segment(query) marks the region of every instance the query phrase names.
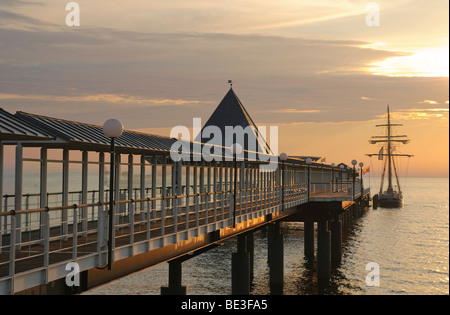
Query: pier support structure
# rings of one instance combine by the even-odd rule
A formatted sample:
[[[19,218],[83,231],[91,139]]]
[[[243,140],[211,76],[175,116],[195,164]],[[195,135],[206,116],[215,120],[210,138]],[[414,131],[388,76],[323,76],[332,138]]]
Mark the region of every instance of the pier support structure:
[[[249,264],[250,282],[250,286],[253,282],[254,276],[254,232],[249,232],[251,233],[247,233],[247,251],[249,254]]]
[[[247,244],[248,240],[246,235],[239,235],[237,238],[237,252],[232,254],[232,295],[250,295],[250,254],[247,250]]]
[[[169,283],[168,287],[161,287],[161,295],[186,295],[186,286],[182,286],[182,261],[177,259],[174,260],[170,261],[169,262]]]
[[[328,281],[330,277],[331,273],[331,248],[330,250],[331,234],[328,228],[328,221],[320,221],[318,225],[318,254],[317,252],[318,280],[321,281]]]
[[[314,253],[315,249],[314,240],[314,221],[310,220],[304,222],[304,253],[305,257],[309,260],[314,260]]]
[[[281,222],[277,222],[273,223],[268,226],[268,258],[270,271],[269,272],[269,278],[271,294],[282,294],[283,290],[284,274],[284,247],[283,236],[281,232]]]
[[[342,222],[339,215],[335,215],[331,225],[331,265],[334,267],[339,265],[341,261],[342,251]]]

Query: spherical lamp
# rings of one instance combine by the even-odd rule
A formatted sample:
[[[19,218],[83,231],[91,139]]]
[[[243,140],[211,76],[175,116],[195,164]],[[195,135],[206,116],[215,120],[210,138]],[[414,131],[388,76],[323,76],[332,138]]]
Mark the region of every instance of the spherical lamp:
[[[111,118],[113,119],[108,119],[103,125],[103,132],[107,137],[112,138],[116,138],[120,136],[123,132],[123,126],[121,122],[117,119]]]

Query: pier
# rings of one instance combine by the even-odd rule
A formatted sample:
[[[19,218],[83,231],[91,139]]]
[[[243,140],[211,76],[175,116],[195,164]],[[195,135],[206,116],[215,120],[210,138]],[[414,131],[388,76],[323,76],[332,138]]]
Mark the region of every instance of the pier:
[[[169,263],[168,286],[161,288],[161,294],[188,294],[189,284],[182,281],[182,265],[184,261],[220,245],[225,239],[236,238],[237,250],[232,255],[232,294],[249,294],[252,279],[254,244],[253,233],[259,229],[268,229],[268,263],[270,267],[270,282],[273,292],[283,293],[283,237],[279,224],[284,221],[304,222],[305,257],[317,261],[318,279],[323,282],[330,278],[331,267],[340,264],[342,244],[342,228],[361,215],[371,193],[362,183],[354,167],[328,165],[311,158],[288,156],[282,160],[276,155],[275,167],[266,168],[267,160],[236,159],[225,147],[222,151],[223,161],[207,161],[193,149],[189,154],[197,157],[186,161],[172,159],[170,154],[177,139],[126,130],[116,139],[114,161],[109,159],[110,139],[104,135],[101,126],[20,112],[13,114],[0,109],[0,192],[2,209],[0,213],[0,294],[75,294],[139,270],[164,262]],[[13,155],[14,173],[13,194],[4,194],[5,149]],[[69,263],[77,263],[80,284],[67,286],[66,278],[71,270],[66,269]],[[34,171],[38,184],[38,192],[28,192],[24,179],[30,170]],[[50,192],[49,176],[58,173],[59,190]],[[110,209],[111,190],[107,188],[111,175],[115,176],[114,193],[114,207]],[[230,106],[230,102],[240,102],[233,92],[224,98],[222,106]],[[115,165],[114,174],[108,172],[111,162]],[[74,188],[73,182],[80,182],[79,187]],[[316,229],[318,246],[315,248]]]

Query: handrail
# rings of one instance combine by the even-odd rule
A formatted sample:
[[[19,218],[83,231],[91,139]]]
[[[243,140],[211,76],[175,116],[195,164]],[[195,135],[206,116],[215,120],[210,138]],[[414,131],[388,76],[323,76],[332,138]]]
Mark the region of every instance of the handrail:
[[[105,201],[106,202],[99,202],[87,204],[75,204],[66,206],[48,207],[38,208],[34,209],[20,210],[12,210],[5,212],[0,212],[0,217],[19,214],[44,212],[60,210],[72,209],[76,206],[78,209],[82,208],[86,208],[96,206],[100,206],[109,205],[109,202]],[[200,193],[185,195],[177,195],[157,197],[150,197],[138,199],[121,200],[115,201],[115,204],[123,204],[152,201],[167,200],[182,198],[198,197],[211,195],[220,194],[234,193],[234,190],[229,190],[227,191],[214,192],[204,193]],[[269,188],[278,188],[282,186],[268,186],[260,188],[250,188],[240,189],[235,192],[241,192],[257,190],[261,190]],[[293,184],[288,186],[294,186]]]
[[[79,209],[92,207],[109,205],[109,202],[105,201],[106,202],[99,202],[84,204],[76,204],[64,206],[46,207],[32,209],[20,210],[12,210],[4,212],[0,212],[0,217],[9,216],[19,214],[37,213],[44,212],[73,209],[75,207]],[[121,200],[115,201],[115,204],[125,204],[143,202],[168,200],[182,198],[198,197],[205,196],[231,193],[235,193],[234,189],[231,190],[200,193],[191,194],[187,195],[178,195],[155,197],[149,197],[137,199]],[[283,188],[288,188],[298,186],[307,185],[307,183],[297,183],[299,184],[279,185],[250,188],[244,188],[236,190],[236,194],[237,193],[252,191],[259,191],[264,190],[269,188],[276,189]],[[322,184],[330,184],[329,183],[311,183],[311,185]],[[342,181],[342,184],[346,182],[351,183],[351,181]]]

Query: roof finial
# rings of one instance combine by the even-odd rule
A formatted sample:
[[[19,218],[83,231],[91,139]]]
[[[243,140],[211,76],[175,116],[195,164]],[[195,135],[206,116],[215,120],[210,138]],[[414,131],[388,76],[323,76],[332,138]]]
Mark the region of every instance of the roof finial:
[[[230,87],[231,89],[233,84],[232,80],[228,80],[229,85],[230,83]]]

